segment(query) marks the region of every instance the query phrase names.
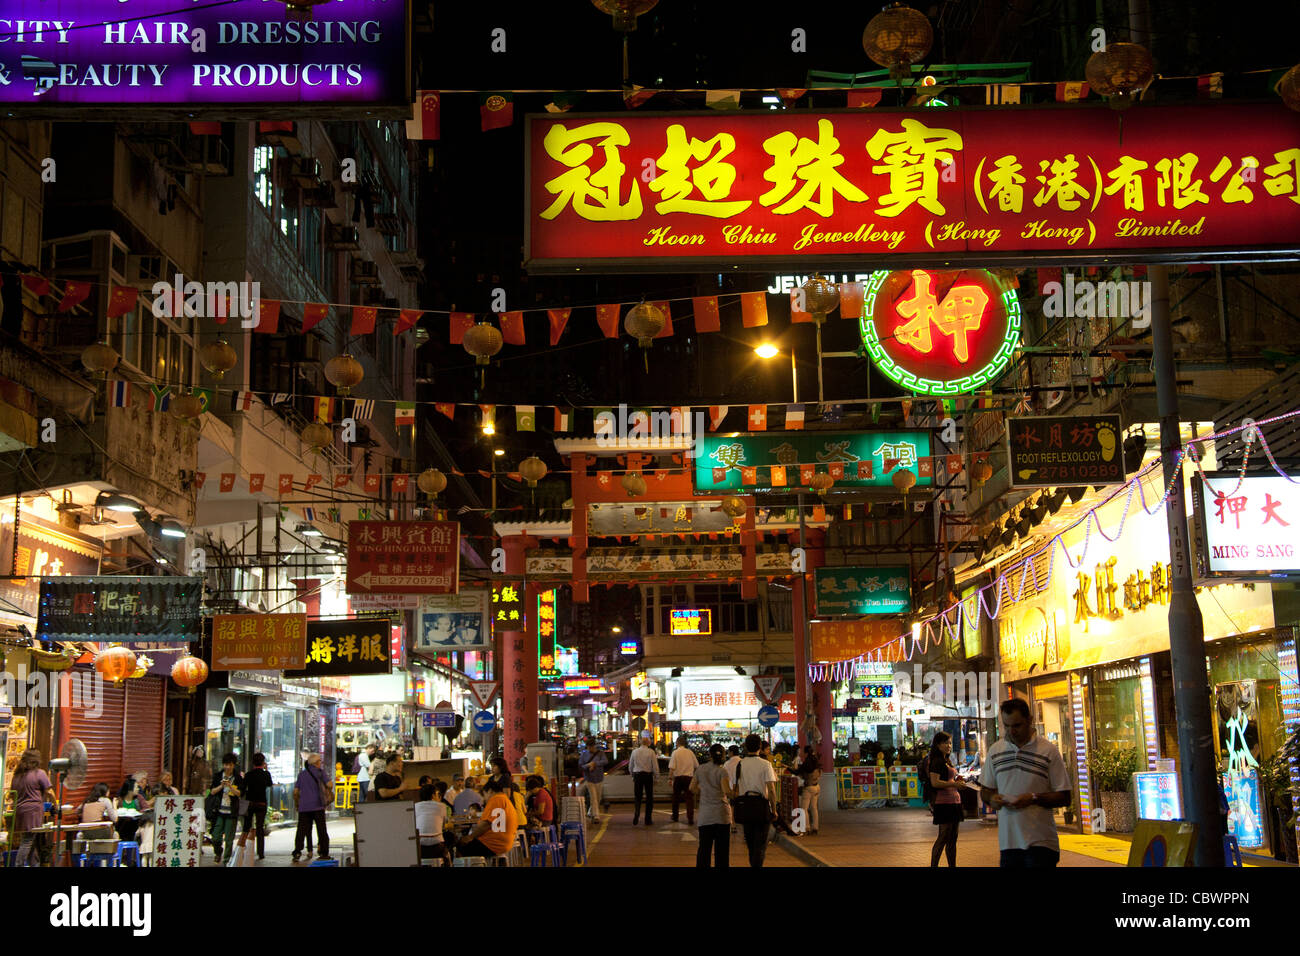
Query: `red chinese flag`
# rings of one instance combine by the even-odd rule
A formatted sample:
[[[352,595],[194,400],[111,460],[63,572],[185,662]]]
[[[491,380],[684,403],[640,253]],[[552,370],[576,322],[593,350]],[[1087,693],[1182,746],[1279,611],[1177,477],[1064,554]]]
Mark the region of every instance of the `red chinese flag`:
[[[557,345],[562,335],[572,309],[565,308],[563,309],[548,309],[547,311],[550,328],[550,345],[553,347]]]
[[[867,108],[876,106],[881,101],[883,93],[882,88],[877,87],[858,90],[849,90],[847,96],[847,107],[852,108]]]
[[[350,336],[360,336],[374,333],[377,317],[378,307],[370,307],[354,306],[352,310],[352,322],[350,332]]]
[[[703,297],[694,297],[692,301],[695,323],[696,333],[720,331],[719,305],[717,296],[705,296]]]
[[[815,473],[815,465],[809,464],[802,464],[799,466],[800,478],[801,485],[809,486]]]
[[[618,304],[605,304],[597,306],[597,319],[599,327],[606,338],[617,338],[618,332],[620,308]]]
[[[236,476],[235,473],[222,473],[220,477],[220,482],[219,489],[221,493],[228,493],[233,490]]]
[[[857,466],[857,477],[860,479],[873,479],[873,462],[870,460],[860,460]]]
[[[304,489],[305,490],[310,490],[323,480],[323,476],[319,474],[308,474]]]
[[[278,332],[278,326],[280,315],[281,305],[279,301],[260,298],[258,302],[258,322],[252,331],[261,333],[274,334]]]
[[[351,473],[340,473],[335,475],[333,482],[333,487],[336,489],[346,488],[351,480]]]
[[[743,324],[744,328],[751,328],[765,326],[768,321],[766,302],[766,293],[762,292],[743,293],[740,298],[741,302]]]
[[[741,466],[742,484],[748,486],[752,486],[757,484],[757,466]]]
[[[463,337],[465,333],[474,323],[473,314],[465,312],[451,312],[449,319],[449,340],[452,345],[463,345]]]
[[[123,316],[134,308],[138,297],[138,290],[132,287],[112,284],[107,311],[107,318],[115,318]]]
[[[283,473],[279,475],[278,484],[278,490],[280,494],[292,493],[294,484],[293,475],[288,473]]]
[[[393,493],[405,493],[409,487],[409,475],[405,474],[393,475],[392,482],[392,489]]]
[[[844,463],[837,461],[828,464],[828,473],[833,479],[837,481],[844,478]]]
[[[456,407],[455,403],[435,403],[435,409],[439,412],[447,417],[451,420],[454,420],[455,409]]]
[[[89,297],[92,287],[89,282],[69,281],[65,283],[63,296],[56,310],[61,313],[70,311]]]
[[[204,486],[206,479],[206,472],[195,472],[195,486],[200,489]]]
[[[665,318],[665,323],[663,329],[654,338],[659,338],[670,337],[674,334],[673,329],[670,302],[667,300],[659,300],[652,303],[662,311]]]
[[[22,285],[35,295],[40,296],[48,295],[50,291],[50,280],[44,276],[34,275],[22,275],[21,278]]]
[[[382,476],[378,474],[369,474],[365,476],[364,485],[365,491],[372,494],[379,493],[381,489]]]
[[[812,317],[810,313],[799,310],[798,305],[800,301],[804,296],[802,289],[795,289],[790,292],[791,323],[807,323],[812,322]]]
[[[304,305],[302,322],[303,332],[307,332],[318,325],[326,319],[329,313],[329,306],[326,304],[309,303]]]
[[[249,476],[249,489],[250,493],[257,493],[264,490],[265,473],[256,473]]]
[[[394,335],[398,335],[415,327],[424,313],[420,310],[416,309],[404,309],[399,311],[399,318],[394,327]]]
[[[500,321],[503,339],[506,344],[522,346],[526,344],[523,311],[513,311],[500,314]]]
[[[840,318],[845,319],[859,319],[863,316],[865,294],[863,282],[845,282],[839,284],[840,300]]]

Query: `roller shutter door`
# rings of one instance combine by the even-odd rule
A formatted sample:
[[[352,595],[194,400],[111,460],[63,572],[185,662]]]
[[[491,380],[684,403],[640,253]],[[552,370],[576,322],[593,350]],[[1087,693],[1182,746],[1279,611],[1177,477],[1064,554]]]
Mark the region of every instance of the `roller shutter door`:
[[[138,771],[148,771],[150,784],[156,782],[162,767],[162,727],[165,702],[164,681],[161,677],[147,676],[124,682],[126,690],[125,711],[125,731],[122,753],[121,780]]]
[[[64,712],[68,714],[67,737],[81,740],[88,752],[88,771],[83,784],[75,790],[65,790],[64,803],[80,804],[95,783],[107,783],[113,795],[124,780],[122,768],[123,731],[125,720],[125,689],[121,686],[105,682],[100,685],[102,696],[99,715],[91,715],[84,706],[71,706]]]

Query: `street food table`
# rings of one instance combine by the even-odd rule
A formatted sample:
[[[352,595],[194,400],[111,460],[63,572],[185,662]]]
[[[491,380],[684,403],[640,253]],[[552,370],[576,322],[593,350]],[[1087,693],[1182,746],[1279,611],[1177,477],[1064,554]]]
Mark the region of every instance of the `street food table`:
[[[47,823],[35,828],[30,832],[51,835],[55,843],[53,865],[58,867],[60,856],[66,854],[67,863],[62,865],[73,866],[73,843],[79,834],[91,839],[112,837],[114,830],[113,821],[105,820],[96,823],[67,823],[63,824]],[[63,847],[63,852],[58,851],[61,843]]]

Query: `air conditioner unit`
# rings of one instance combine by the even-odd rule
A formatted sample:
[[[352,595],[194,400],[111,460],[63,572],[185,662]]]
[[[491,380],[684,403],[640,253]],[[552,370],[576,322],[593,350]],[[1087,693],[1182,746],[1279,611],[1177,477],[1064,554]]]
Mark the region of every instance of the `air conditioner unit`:
[[[327,248],[334,250],[360,250],[359,230],[355,226],[331,223],[327,225],[326,244]]]
[[[334,184],[330,182],[322,182],[302,194],[303,205],[324,208],[338,208],[339,204],[336,194]]]

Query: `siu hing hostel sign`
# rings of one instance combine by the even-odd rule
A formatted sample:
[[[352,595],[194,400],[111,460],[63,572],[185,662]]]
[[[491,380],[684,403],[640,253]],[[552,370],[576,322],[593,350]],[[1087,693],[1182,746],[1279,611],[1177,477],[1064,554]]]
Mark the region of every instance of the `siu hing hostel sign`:
[[[400,107],[409,112],[408,4],[403,0],[339,0],[314,6],[311,21],[288,19],[283,2],[200,3],[171,0],[0,0],[0,104],[28,108],[82,107],[327,106],[345,116],[349,108]]]
[[[1300,173],[1294,153],[1300,145],[1300,117],[1279,103],[1233,103],[1157,106],[1121,115],[1101,108],[955,109],[576,115],[529,118],[527,133],[526,261],[534,272],[572,267],[618,272],[628,266],[715,271],[724,264],[787,263],[794,257],[857,266],[906,257],[911,265],[964,258],[1057,261],[1062,253],[1081,259],[1149,250],[1199,262],[1222,250],[1283,251],[1300,231]]]

